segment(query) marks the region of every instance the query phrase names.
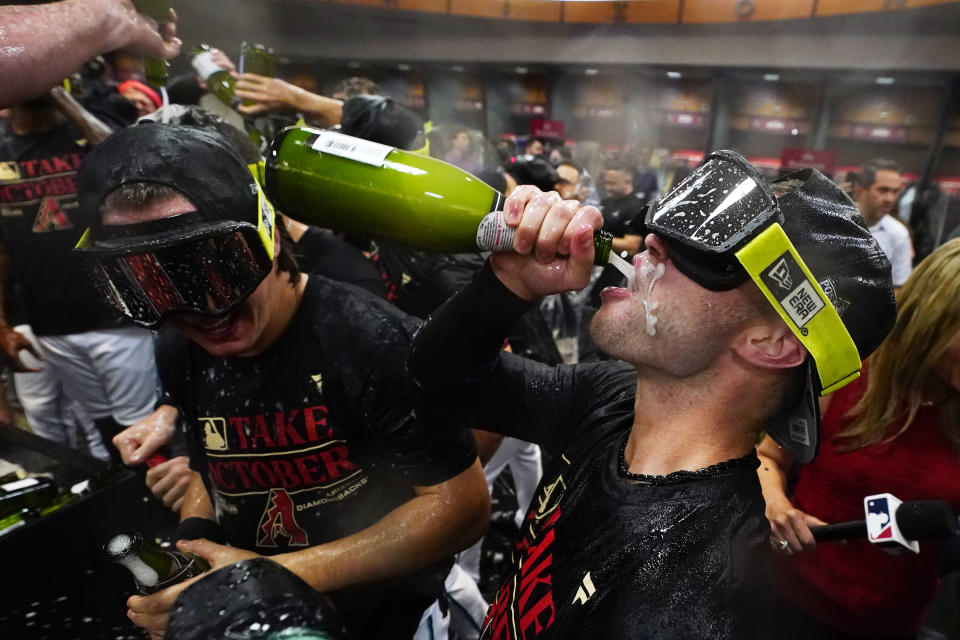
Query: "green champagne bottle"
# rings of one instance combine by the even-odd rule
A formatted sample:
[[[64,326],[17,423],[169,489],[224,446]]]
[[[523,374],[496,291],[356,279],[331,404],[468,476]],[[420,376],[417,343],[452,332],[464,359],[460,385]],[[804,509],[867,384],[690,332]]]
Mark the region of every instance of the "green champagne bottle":
[[[147,84],[157,88],[165,87],[168,80],[168,64],[166,60],[147,57],[144,60],[144,67]],[[134,0],[134,5],[139,12],[152,18],[159,23],[167,20],[172,4],[172,0]]]
[[[191,64],[195,71],[205,82],[209,92],[229,107],[234,108],[239,105],[239,101],[234,94],[235,80],[230,74],[228,70],[218,65],[213,59],[213,54],[208,45],[202,44],[194,50],[194,55]]]
[[[5,518],[12,515],[26,511],[38,514],[56,498],[59,492],[57,485],[49,478],[41,476],[34,476],[10,481],[0,485],[0,518]]]
[[[156,592],[205,572],[210,568],[206,561],[196,555],[164,550],[146,542],[139,533],[118,533],[103,548],[111,560],[125,566],[133,576],[139,592],[145,595]]]
[[[483,250],[504,250],[512,247],[513,229],[503,224],[501,209],[505,196],[476,177],[446,162],[338,133],[302,126],[285,128],[275,139],[267,156],[265,182],[267,195],[282,213],[302,222],[422,249],[453,253]],[[611,236],[600,230],[594,238],[596,264],[606,264],[610,257]]]

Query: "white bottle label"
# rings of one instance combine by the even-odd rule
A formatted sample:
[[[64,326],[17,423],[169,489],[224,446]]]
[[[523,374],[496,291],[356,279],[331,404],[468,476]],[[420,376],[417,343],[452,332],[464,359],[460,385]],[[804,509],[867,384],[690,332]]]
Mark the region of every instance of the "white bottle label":
[[[208,79],[211,75],[224,69],[213,60],[213,53],[210,51],[205,51],[195,56],[191,62],[192,66],[199,76],[204,80]]]
[[[394,148],[389,146],[330,131],[321,131],[312,146],[315,151],[328,153],[367,164],[382,167],[386,157]]]
[[[5,484],[0,486],[0,490],[6,492],[10,492],[39,484],[39,480],[35,478],[31,477]]]
[[[479,249],[493,251],[511,249],[513,246],[514,228],[507,225],[502,211],[497,211],[484,216],[477,230],[476,242]]]

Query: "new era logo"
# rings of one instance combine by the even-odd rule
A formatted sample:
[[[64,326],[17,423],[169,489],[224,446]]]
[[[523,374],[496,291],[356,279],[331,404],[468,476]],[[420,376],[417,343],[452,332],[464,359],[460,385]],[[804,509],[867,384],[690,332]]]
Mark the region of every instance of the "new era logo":
[[[806,446],[811,446],[807,420],[797,417],[791,417],[789,422],[790,436],[791,440],[802,444]]]
[[[580,586],[571,604],[577,603],[584,605],[596,591],[589,571],[587,572],[583,578]]]
[[[785,258],[781,258],[768,272],[769,277],[780,286],[781,289],[789,290],[793,288],[792,279]]]

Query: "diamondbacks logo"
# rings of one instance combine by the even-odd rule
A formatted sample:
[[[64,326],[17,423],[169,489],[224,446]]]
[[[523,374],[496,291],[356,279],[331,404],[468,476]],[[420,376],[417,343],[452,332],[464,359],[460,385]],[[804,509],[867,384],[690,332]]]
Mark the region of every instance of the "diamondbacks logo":
[[[227,435],[227,424],[225,418],[215,417],[203,417],[199,419],[203,428],[205,449],[218,451],[227,450],[228,446],[226,437]]]
[[[296,522],[293,502],[288,492],[283,489],[271,489],[268,498],[266,508],[258,526],[256,543],[258,547],[277,547],[281,537],[287,546],[309,546],[307,534]]]
[[[37,233],[44,233],[52,231],[60,231],[72,228],[73,224],[62,210],[54,197],[44,197],[41,202],[32,228],[32,232]]]

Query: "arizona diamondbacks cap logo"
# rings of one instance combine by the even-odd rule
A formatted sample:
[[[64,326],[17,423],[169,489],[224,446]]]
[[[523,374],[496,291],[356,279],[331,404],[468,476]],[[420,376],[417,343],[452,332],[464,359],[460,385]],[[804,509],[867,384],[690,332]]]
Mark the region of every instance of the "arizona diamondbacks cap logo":
[[[826,307],[826,303],[817,291],[815,286],[808,278],[792,254],[787,250],[759,275],[771,294],[775,297],[790,319],[805,333],[804,326],[818,313]]]

